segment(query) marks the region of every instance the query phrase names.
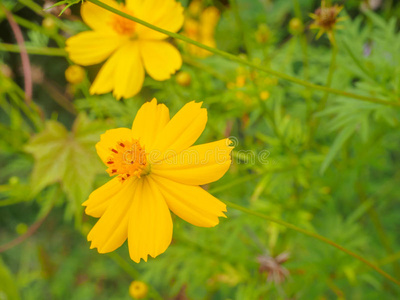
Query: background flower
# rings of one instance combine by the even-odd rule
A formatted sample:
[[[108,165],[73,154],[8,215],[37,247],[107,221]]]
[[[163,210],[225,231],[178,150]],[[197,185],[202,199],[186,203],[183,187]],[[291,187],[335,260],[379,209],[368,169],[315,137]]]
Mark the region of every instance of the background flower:
[[[132,97],[140,91],[143,83],[145,71],[154,79],[161,81],[169,79],[172,74],[181,67],[182,61],[179,51],[165,40],[167,36],[122,17],[114,14],[89,2],[84,2],[80,11],[84,22],[93,30],[80,33],[68,39],[66,43],[66,49],[71,60],[76,63],[85,66],[97,64],[107,60],[99,72],[90,89],[90,94],[100,94],[112,92],[116,99]],[[157,1],[153,0],[140,1],[132,0],[127,0],[126,5],[120,4],[112,0],[108,0],[103,2],[126,13],[167,30],[175,32],[179,30],[183,23],[183,7],[174,0]]]

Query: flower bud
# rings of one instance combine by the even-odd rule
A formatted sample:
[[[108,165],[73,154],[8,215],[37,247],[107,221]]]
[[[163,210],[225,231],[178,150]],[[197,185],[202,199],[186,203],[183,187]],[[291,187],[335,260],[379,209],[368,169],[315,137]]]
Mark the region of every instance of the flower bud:
[[[178,84],[185,87],[190,85],[191,83],[191,76],[188,72],[182,71],[176,75],[175,79]]]
[[[140,281],[132,281],[131,285],[130,283],[129,292],[130,296],[134,299],[142,299],[146,297],[148,293],[148,287],[144,282]]]
[[[65,72],[65,77],[68,82],[72,84],[76,84],[80,83],[84,80],[85,76],[85,72],[83,68],[77,65],[73,65],[68,67]]]
[[[293,35],[298,35],[302,33],[304,28],[302,22],[299,18],[292,18],[289,23],[289,32]]]

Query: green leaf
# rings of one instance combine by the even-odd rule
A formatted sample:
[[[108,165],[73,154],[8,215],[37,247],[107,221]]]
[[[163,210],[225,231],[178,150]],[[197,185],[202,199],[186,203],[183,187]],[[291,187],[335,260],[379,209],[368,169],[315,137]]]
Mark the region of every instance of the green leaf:
[[[344,144],[350,137],[355,131],[356,127],[351,127],[346,127],[339,133],[334,142],[323,162],[320,169],[320,173],[323,174],[331,163]]]
[[[60,123],[55,121],[48,121],[44,131],[31,138],[30,142],[25,146],[25,150],[33,155],[35,159],[35,163],[31,178],[32,193],[36,194],[48,186],[57,182],[61,183],[62,188],[70,202],[69,210],[77,214],[80,212],[80,206],[90,192],[96,174],[104,170],[98,157],[95,150],[95,144],[100,138],[100,134],[104,132],[105,128],[103,123],[90,121],[83,113],[76,118],[73,127],[72,132],[68,132],[66,128]]]
[[[0,299],[15,300],[21,299],[20,298],[18,287],[16,286],[16,282],[7,266],[5,265],[0,256]]]

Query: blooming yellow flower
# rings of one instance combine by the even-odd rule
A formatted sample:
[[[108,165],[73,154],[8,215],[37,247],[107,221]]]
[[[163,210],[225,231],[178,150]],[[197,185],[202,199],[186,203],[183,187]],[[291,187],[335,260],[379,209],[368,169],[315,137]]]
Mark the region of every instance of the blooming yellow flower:
[[[219,20],[220,13],[217,8],[212,6],[208,7],[203,10],[202,9],[203,6],[200,0],[195,0],[190,3],[188,10],[188,14],[185,20],[184,25],[184,35],[205,45],[215,48],[216,46],[214,37],[215,29]],[[212,53],[208,51],[191,44],[183,44],[191,54],[200,57],[206,57],[212,55]]]
[[[226,205],[204,190],[200,186],[217,180],[223,176],[229,168],[231,163],[230,153],[232,149],[229,138],[201,145],[192,146],[204,130],[207,120],[207,111],[194,101],[188,103],[170,120],[169,111],[167,107],[154,99],[140,108],[133,122],[132,129],[120,128],[106,131],[96,145],[97,153],[108,168],[107,172],[115,178],[93,192],[84,204],[86,214],[100,218],[88,235],[88,239],[91,243],[91,248],[97,248],[99,253],[111,252],[121,246],[127,238],[131,260],[139,263],[141,258],[147,261],[148,255],[155,257],[165,251],[171,242],[173,226],[170,211],[191,224],[202,227],[212,227],[219,223],[218,217],[225,216]]]
[[[129,288],[129,292],[132,298],[135,299],[142,299],[146,297],[148,293],[148,287],[144,282],[140,281],[132,281]]]
[[[98,74],[90,89],[90,94],[104,94],[112,91],[116,99],[132,97],[140,91],[144,80],[144,69],[155,80],[162,81],[170,78],[172,74],[182,66],[182,59],[178,50],[165,40],[167,36],[108,11],[89,2],[82,3],[81,13],[83,20],[93,30],[80,33],[68,39],[66,43],[66,49],[71,60],[80,65],[86,66],[100,63],[107,59]],[[126,5],[120,4],[112,0],[101,0],[106,4],[152,24],[176,33],[182,26],[184,18],[182,5],[172,0],[126,0]]]

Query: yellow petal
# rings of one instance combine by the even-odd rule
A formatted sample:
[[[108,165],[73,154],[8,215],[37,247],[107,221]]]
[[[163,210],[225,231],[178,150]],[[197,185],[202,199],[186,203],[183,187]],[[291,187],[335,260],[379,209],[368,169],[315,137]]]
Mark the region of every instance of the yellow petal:
[[[117,201],[113,201],[89,233],[87,239],[92,242],[90,248],[97,248],[99,253],[105,253],[113,251],[122,245],[127,238],[128,233],[129,211],[133,201],[137,187],[141,180],[132,178],[122,184],[119,194]]]
[[[171,180],[151,174],[148,180],[153,180],[158,186],[165,199],[169,209],[181,218],[190,223],[196,226],[205,227],[213,227],[219,223],[218,217],[225,217],[224,212],[226,212],[226,205],[200,187],[187,185],[175,182]]]
[[[117,200],[121,197],[120,193],[122,186],[122,182],[116,177],[94,191],[90,194],[88,199],[81,205],[86,206],[85,213],[88,215],[98,218],[100,218],[113,201]]]
[[[147,151],[150,152],[149,157],[149,161],[153,163],[178,154],[192,145],[198,138],[204,130],[207,120],[207,110],[201,107],[201,103],[196,103],[193,101],[186,104],[168,123],[159,133],[154,143]]]
[[[164,160],[159,164],[152,165],[151,173],[181,183],[191,185],[201,185],[216,181],[224,175],[231,165],[231,159],[230,154],[233,148],[230,145],[229,139],[226,139],[214,142],[191,147],[183,151],[178,155]]]
[[[147,72],[153,79],[161,81],[168,79],[176,72],[176,70],[180,69],[182,64],[182,59],[180,54],[178,50],[173,46],[167,42],[161,41],[157,41],[141,40],[140,43],[140,52],[143,60],[144,66]]]
[[[66,50],[69,54],[70,59],[74,62],[81,65],[86,66],[95,64],[99,63],[103,61],[111,55],[120,45],[124,40],[114,32],[92,31],[87,31],[78,34],[70,38],[66,42]]]
[[[100,140],[96,145],[97,154],[98,154],[102,161],[106,164],[107,160],[111,153],[111,149],[116,146],[117,142],[127,140],[131,140],[133,137],[132,132],[130,129],[126,128],[116,128],[118,129],[114,129],[108,130],[103,134],[100,136]]]
[[[148,255],[155,257],[164,252],[171,243],[173,226],[170,212],[162,195],[157,186],[149,181],[148,178],[143,178],[133,200],[131,209],[129,213],[130,217],[128,231],[128,241],[130,257],[135,262],[139,263],[141,258],[147,261]]]
[[[109,31],[113,29],[109,24],[113,16],[113,13],[90,2],[86,1],[81,6],[81,15],[84,22],[90,27],[95,30]],[[108,0],[102,0],[103,3],[108,5],[114,8],[118,9],[119,7],[116,1]]]
[[[142,106],[137,113],[133,123],[132,128],[133,135],[135,139],[139,139],[142,146],[150,148],[159,132],[163,129],[170,119],[169,114],[169,109],[163,104],[157,104],[157,100],[155,98],[150,102],[148,102],[142,105]]]
[[[114,91],[113,93],[116,99],[120,99],[122,97],[127,98],[131,97],[135,95],[141,90],[144,79],[144,69],[140,58],[138,44],[137,42],[130,42],[123,46],[118,52],[118,60],[115,71],[114,78]]]
[[[104,64],[97,75],[94,81],[89,90],[90,94],[104,94],[112,91],[114,87],[114,83],[115,71],[117,66],[117,62],[120,60],[118,55],[119,51],[117,50]]]
[[[135,16],[147,22],[172,32],[177,32],[182,26],[184,20],[183,9],[182,5],[180,3],[173,0],[127,0],[126,5],[129,10],[133,11]],[[140,39],[164,39],[168,37],[161,33],[139,24],[137,24],[136,31]]]

